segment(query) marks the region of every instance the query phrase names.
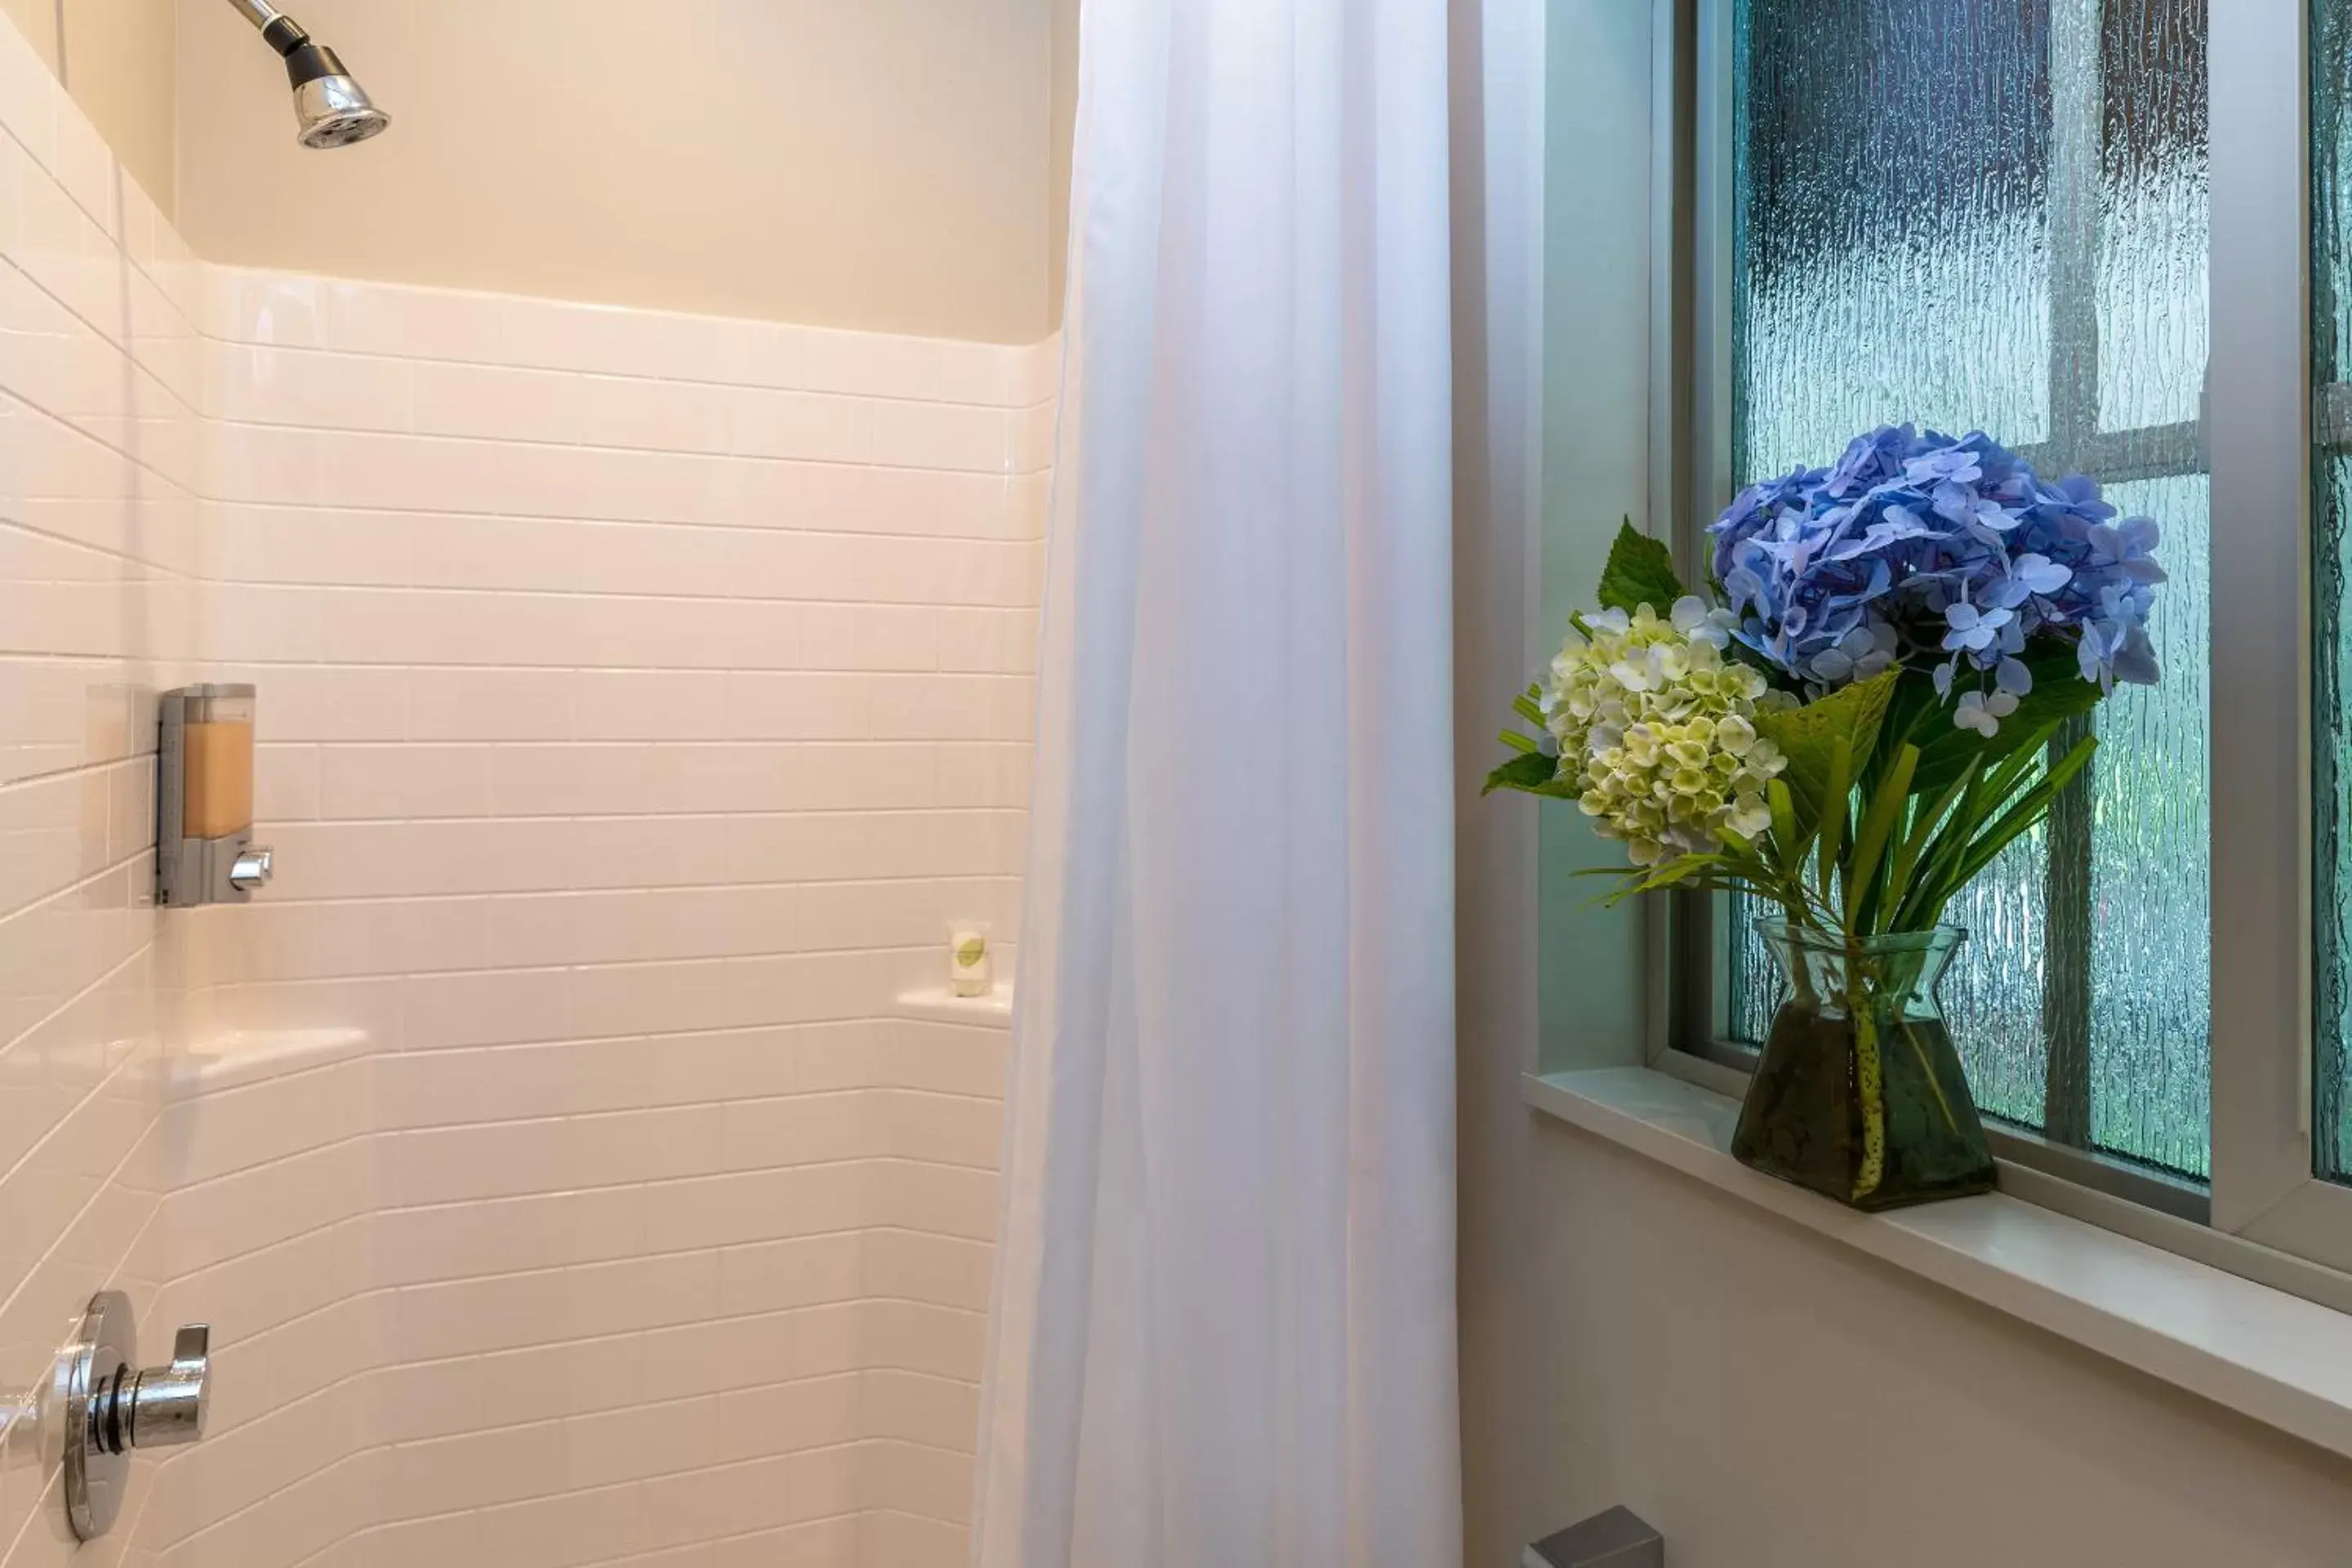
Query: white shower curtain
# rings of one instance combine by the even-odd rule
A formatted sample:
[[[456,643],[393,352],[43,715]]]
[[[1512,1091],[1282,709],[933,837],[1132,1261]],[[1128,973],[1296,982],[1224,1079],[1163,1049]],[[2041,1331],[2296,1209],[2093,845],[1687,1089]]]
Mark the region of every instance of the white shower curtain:
[[[1454,1331],[1448,239],[1444,0],[1085,0],[1069,308],[1002,1241],[982,1437],[974,1562],[982,1568],[1445,1568],[1460,1561]]]

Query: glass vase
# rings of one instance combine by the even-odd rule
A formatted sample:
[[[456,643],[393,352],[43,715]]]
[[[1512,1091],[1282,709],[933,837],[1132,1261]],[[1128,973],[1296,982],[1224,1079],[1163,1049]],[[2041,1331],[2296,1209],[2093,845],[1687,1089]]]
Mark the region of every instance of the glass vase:
[[[1942,1012],[1937,989],[1967,932],[1952,926],[1848,942],[1824,931],[1767,920],[1757,927],[1788,978],[1790,994],[1775,1018],[1738,1122],[1732,1152],[1744,1163],[1860,1209],[1876,1211],[1990,1191],[1996,1171],[1982,1126]]]

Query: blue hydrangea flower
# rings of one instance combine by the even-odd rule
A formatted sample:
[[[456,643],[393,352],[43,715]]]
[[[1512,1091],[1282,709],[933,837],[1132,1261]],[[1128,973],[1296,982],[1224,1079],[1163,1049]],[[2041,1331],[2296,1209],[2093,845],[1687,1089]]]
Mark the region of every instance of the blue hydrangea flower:
[[[1884,427],[1856,438],[1832,468],[1799,470],[1746,489],[1713,526],[1716,574],[1738,623],[1732,636],[1812,696],[1900,664],[1929,674],[1943,696],[1964,688],[1955,722],[1988,733],[2032,690],[2032,675],[2021,657],[2032,643],[2054,639],[2074,648],[2082,677],[2110,691],[2116,682],[2153,684],[2159,674],[2147,624],[2163,573],[2153,556],[2161,532],[2149,518],[2118,520],[2094,480],[2074,476],[2053,485],[1980,432],[1957,439],[1906,426]]]

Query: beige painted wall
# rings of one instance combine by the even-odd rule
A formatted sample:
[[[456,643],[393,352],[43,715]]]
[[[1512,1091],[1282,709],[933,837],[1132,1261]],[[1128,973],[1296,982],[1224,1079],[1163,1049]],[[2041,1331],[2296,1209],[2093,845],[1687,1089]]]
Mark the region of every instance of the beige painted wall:
[[[0,13],[7,16],[55,70],[58,58],[58,0],[0,0]]]
[[[182,0],[179,35],[180,226],[201,256],[255,266],[1008,342],[1032,342],[1052,329],[1054,0],[305,0],[293,14],[340,53],[397,121],[392,133],[360,147],[321,155],[297,148],[281,75],[244,24],[218,0]]]
[[[176,24],[183,0],[65,0],[63,73],[70,92],[116,153],[117,157],[168,216],[175,213]]]
[[[19,29],[62,80],[126,167],[168,216],[174,208],[175,31],[178,0],[0,0],[0,11]]]
[[[1048,180],[1048,277],[1049,311],[1056,327],[1061,321],[1065,299],[1075,127],[1078,91],[1080,0],[1052,0],[1052,66],[1051,110],[1053,129]]]

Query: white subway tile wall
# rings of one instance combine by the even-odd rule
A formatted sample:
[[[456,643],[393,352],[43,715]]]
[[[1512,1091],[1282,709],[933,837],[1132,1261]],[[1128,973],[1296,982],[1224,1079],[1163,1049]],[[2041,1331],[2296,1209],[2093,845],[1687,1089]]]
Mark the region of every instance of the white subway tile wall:
[[[154,691],[197,673],[201,345],[194,323],[198,270],[142,191],[116,167],[97,133],[14,28],[0,23],[0,1559],[17,1568],[60,1563],[71,1554],[39,1397],[57,1352],[95,1289],[112,1284],[131,1291],[156,1337],[158,1289],[170,1267],[158,1222],[165,1177],[161,1118],[181,965],[152,902]]]
[[[16,1419],[0,1446],[0,1566],[135,1561],[183,1568],[405,1565],[918,1568],[962,1561],[995,1184],[1003,1031],[897,1016],[894,995],[938,981],[950,918],[990,920],[1012,959],[1018,902],[1055,354],[210,268],[194,260],[12,27],[0,22],[0,1382]],[[142,1468],[118,1532],[75,1554],[30,1399],[81,1302],[109,1281],[132,1290],[151,1351],[183,1320],[215,1324],[216,1410],[206,1442]],[[253,680],[260,689],[259,808],[281,878],[254,906],[160,917],[151,907],[153,692],[191,679]]]
[[[312,1373],[262,1380],[296,1398],[165,1468],[141,1541],[175,1568],[273,1568],[308,1559],[373,1568],[433,1551],[467,1563],[749,1563],[919,1568],[961,1561],[995,1194],[1003,1031],[894,1017],[895,994],[938,981],[947,921],[977,917],[1016,940],[1054,352],[899,340],[207,268],[199,317],[211,457],[197,529],[203,647],[215,674],[261,689],[261,814],[283,869],[266,900],[185,922],[205,1030],[265,1035],[327,1023],[365,1027],[373,1047],[347,1080],[357,1142],[289,1148],[268,1170],[314,1191],[304,1203],[223,1193],[205,1150],[259,1148],[234,1099],[292,1094],[299,1078],[197,1099],[163,1228],[177,1238],[189,1204],[281,1215],[268,1243],[222,1263],[193,1255],[173,1310],[243,1315],[247,1269],[353,1246],[345,1286],[310,1308],[346,1336]],[[265,1312],[270,1334],[310,1343],[324,1330]]]

